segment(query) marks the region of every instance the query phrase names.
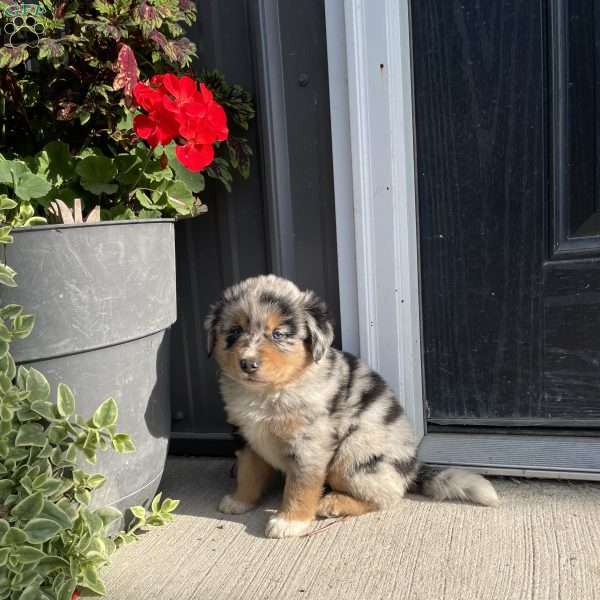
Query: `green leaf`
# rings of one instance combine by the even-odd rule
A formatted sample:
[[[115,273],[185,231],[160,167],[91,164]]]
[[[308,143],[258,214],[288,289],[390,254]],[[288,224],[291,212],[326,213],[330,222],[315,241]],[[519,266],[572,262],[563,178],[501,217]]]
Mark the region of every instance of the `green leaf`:
[[[38,487],[39,491],[43,493],[46,496],[51,496],[56,493],[64,486],[69,484],[69,480],[54,478],[48,478],[43,484]]]
[[[68,579],[62,583],[58,590],[57,595],[57,600],[71,600],[73,593],[76,589],[77,583],[75,579]]]
[[[35,315],[20,315],[14,319],[13,330],[13,336],[21,338],[27,337],[31,332],[34,326],[35,320]]]
[[[57,406],[59,414],[63,417],[67,418],[73,415],[75,410],[75,399],[72,391],[67,384],[59,383],[57,393]]]
[[[50,386],[44,375],[35,369],[31,368],[27,377],[26,384],[26,389],[31,392],[29,398],[31,402],[48,400],[50,393]]]
[[[126,453],[135,452],[136,448],[134,444],[129,435],[125,434],[117,434],[112,438],[112,443],[115,450],[120,453]]]
[[[89,505],[89,504],[91,500],[91,496],[90,492],[84,489],[78,489],[74,494],[75,499],[81,504],[85,506]]]
[[[117,123],[117,130],[128,130],[132,129],[133,125],[133,120],[134,114],[131,110],[126,110],[121,117]]]
[[[8,304],[0,309],[0,317],[7,319],[14,318],[22,314],[23,308],[21,305],[13,304]]]
[[[105,587],[99,577],[97,569],[91,565],[87,566],[87,565],[82,568],[81,573],[82,577],[81,582],[82,582],[82,586],[97,594],[105,595],[106,591]]]
[[[0,341],[10,342],[12,340],[12,336],[10,331],[6,326],[5,324],[0,321]]]
[[[194,198],[191,191],[186,184],[181,181],[175,181],[168,186],[165,191],[169,205],[179,214],[186,215],[190,214],[194,205]]]
[[[5,341],[1,340],[0,341],[0,358],[3,358],[7,356],[10,348],[9,343]]]
[[[106,482],[106,478],[104,475],[100,474],[95,474],[93,475],[92,475],[88,478],[87,485],[93,489],[96,489],[100,487]]]
[[[150,210],[154,208],[155,206],[145,192],[139,189],[135,190],[135,196],[139,203],[145,208]]]
[[[46,441],[46,437],[44,429],[39,423],[25,423],[19,427],[15,441],[15,445],[19,447],[31,446],[44,447]]]
[[[30,227],[47,224],[47,220],[43,217],[39,216],[33,216],[29,218],[23,223],[23,226]]]
[[[15,487],[15,483],[10,479],[0,479],[0,498],[6,497],[10,493],[11,493],[14,487]],[[1,534],[1,528],[0,531]]]
[[[50,183],[42,177],[28,172],[30,173],[25,173],[17,179],[14,190],[16,195],[23,201],[29,201],[34,198],[39,198],[48,194],[52,187]]]
[[[161,514],[162,513],[170,513],[177,509],[180,503],[180,500],[175,500],[168,498],[163,502],[163,503],[160,509]]]
[[[1,194],[0,197],[0,211],[4,211],[11,210],[17,206],[17,202],[11,199],[7,196],[5,194]]]
[[[39,492],[25,498],[15,505],[11,511],[11,514],[23,521],[28,521],[39,515],[44,505],[44,499],[41,493]]]
[[[90,184],[107,184],[115,178],[116,174],[116,168],[112,159],[99,155],[91,155],[80,160],[75,169],[85,183]],[[84,185],[82,180],[82,185]]]
[[[87,190],[96,195],[106,194],[109,195],[115,194],[119,188],[118,184],[114,184],[110,183],[106,184],[102,183],[92,183],[86,180],[82,180],[81,184],[83,188]]]
[[[26,382],[29,371],[29,370],[22,365],[21,364],[18,368],[17,373],[17,384],[21,389],[25,389],[26,387]]]
[[[6,565],[10,550],[7,548],[3,548],[5,549],[0,549],[0,567],[2,567]]]
[[[47,556],[38,563],[36,568],[37,572],[44,576],[46,576],[53,571],[60,570],[64,572],[69,572],[70,568],[70,564],[65,559],[58,556]]]
[[[120,519],[122,517],[122,513],[114,507],[107,506],[98,509],[94,512],[102,519],[102,521],[105,527]]]
[[[17,285],[15,278],[16,272],[10,267],[8,265],[0,264],[0,283],[8,287],[16,287]]]
[[[140,520],[144,521],[146,517],[146,511],[143,506],[133,506],[129,508],[129,509],[133,516]]]
[[[73,522],[69,515],[57,505],[45,499],[43,508],[39,516],[55,522],[59,526],[64,529],[69,529],[73,526]]]
[[[118,417],[118,408],[116,402],[113,398],[108,398],[98,407],[93,416],[93,422],[95,426],[99,428],[108,427],[116,424]]]
[[[8,522],[4,519],[0,519],[0,541],[10,528],[10,526]]]
[[[9,161],[3,158],[0,158],[0,184],[12,185],[13,181],[12,171],[13,161]]]
[[[160,210],[153,210],[141,209],[138,214],[138,218],[143,219],[154,219],[161,218],[162,214]]]
[[[148,525],[155,526],[160,526],[164,525],[166,521],[164,517],[162,515],[158,514],[153,514],[148,518],[146,522]]]
[[[12,555],[16,557],[18,560],[24,564],[35,563],[47,557],[46,553],[38,549],[31,546],[23,546],[15,550]]]
[[[162,492],[156,495],[153,499],[151,505],[151,511],[155,513],[159,511],[160,503],[160,502],[162,498]]]
[[[8,379],[12,382],[14,380],[16,373],[16,367],[15,362],[12,356],[7,352],[0,360],[0,371],[5,374]],[[2,436],[0,432],[0,439]]]
[[[165,148],[165,153],[169,161],[169,166],[174,172],[176,180],[184,183],[191,191],[191,192],[198,193],[205,189],[205,179],[201,172],[195,173],[191,172],[183,165],[179,161],[176,156],[175,151],[176,144],[172,144]]]
[[[61,185],[73,177],[73,160],[66,143],[58,141],[52,141],[46,145],[42,151],[38,156],[38,164],[40,167],[39,171],[46,173],[49,179],[56,185]]]
[[[54,421],[57,417],[56,412],[55,405],[47,401],[37,400],[31,404],[31,410],[43,417],[49,421]]]
[[[25,588],[25,589],[18,598],[18,600],[43,600],[48,597],[40,593],[39,585],[33,583]]]
[[[44,543],[56,536],[56,534],[62,529],[55,521],[44,518],[35,518],[27,523],[27,525],[23,528],[29,542],[35,544]]]
[[[139,156],[135,154],[120,154],[115,157],[115,162],[118,172],[117,181],[123,184],[128,185],[136,183],[139,179],[140,175],[140,170],[144,162],[144,160]]]
[[[0,540],[0,544],[6,546],[18,546],[23,545],[26,541],[27,537],[25,533],[22,529],[13,526],[8,530]]]

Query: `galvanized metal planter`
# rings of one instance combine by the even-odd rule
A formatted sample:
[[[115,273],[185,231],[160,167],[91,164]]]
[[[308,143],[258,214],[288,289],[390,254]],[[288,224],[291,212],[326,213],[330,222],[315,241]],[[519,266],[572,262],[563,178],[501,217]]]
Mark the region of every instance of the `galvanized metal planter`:
[[[17,363],[36,368],[45,374],[53,388],[61,381],[67,383],[76,394],[78,413],[87,418],[104,398],[111,396],[117,400],[120,410],[118,429],[131,435],[137,447],[137,453],[120,455],[113,452],[99,453],[98,464],[90,468],[107,476],[108,481],[96,494],[95,503],[121,508],[142,503],[154,495],[160,481],[166,457],[170,430],[169,328],[176,319],[176,302],[174,224],[171,220],[109,222],[85,225],[54,225],[14,230],[14,244],[6,247],[6,262],[17,271],[19,287],[3,292],[3,303],[19,303],[36,316],[36,325],[30,338],[14,343],[11,349]]]

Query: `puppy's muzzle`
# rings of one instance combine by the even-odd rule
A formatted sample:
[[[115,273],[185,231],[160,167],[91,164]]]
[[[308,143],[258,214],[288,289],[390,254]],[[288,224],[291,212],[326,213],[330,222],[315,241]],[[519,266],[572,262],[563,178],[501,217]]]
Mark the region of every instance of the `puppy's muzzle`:
[[[246,373],[251,374],[257,371],[260,365],[258,359],[254,358],[244,359],[240,360],[240,369]]]

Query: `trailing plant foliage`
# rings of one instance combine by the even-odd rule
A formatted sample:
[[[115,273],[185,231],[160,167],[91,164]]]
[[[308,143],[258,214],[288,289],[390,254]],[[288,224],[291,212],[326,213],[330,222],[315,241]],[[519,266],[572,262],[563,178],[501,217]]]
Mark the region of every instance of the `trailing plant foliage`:
[[[42,0],[43,14],[35,18],[43,28],[38,45],[0,46],[0,150],[6,161],[18,161],[16,176],[32,182],[32,175],[46,179],[51,188],[45,191],[36,183],[33,197],[19,183],[0,176],[0,185],[12,187],[0,191],[18,204],[9,221],[15,225],[35,224],[48,217],[48,203],[58,198],[72,208],[74,197],[81,197],[84,210],[90,212],[96,204],[102,207],[102,219],[167,216],[196,214],[200,206],[197,196],[204,186],[203,177],[188,177],[180,162],[173,160],[178,141],[156,149],[146,166],[146,147],[131,126],[139,107],[134,98],[135,85],[161,74],[188,74],[212,92],[215,103],[225,108],[229,133],[228,139],[216,138],[214,145],[214,161],[203,172],[230,190],[235,170],[247,178],[252,152],[245,135],[254,112],[250,94],[238,85],[229,85],[217,71],[203,71],[195,77],[192,64],[197,59],[195,46],[184,34],[184,29],[196,20],[195,3],[187,0]],[[43,173],[46,166],[39,161],[57,164],[64,181],[58,181],[53,172]],[[65,180],[64,166],[81,165],[82,171]],[[134,172],[147,166],[149,171],[141,182],[133,181]],[[62,187],[67,195],[49,198]],[[0,11],[10,5],[8,0],[0,0]],[[49,147],[52,142],[61,142],[61,146]],[[88,167],[100,166],[97,173]],[[17,195],[15,185],[23,193]],[[23,172],[23,162],[29,170]]]
[[[120,453],[134,452],[136,448],[128,435],[117,431],[118,408],[114,399],[106,399],[88,420],[77,415],[74,394],[67,385],[59,384],[54,398],[46,378],[34,368],[17,367],[9,349],[12,341],[28,336],[34,325],[34,316],[24,314],[21,306],[12,304],[0,307],[0,600],[70,600],[76,589],[104,595],[105,589],[100,570],[120,545],[135,540],[138,529],[170,522],[178,501],[155,497],[148,512],[140,506],[130,508],[135,520],[130,530],[110,539],[107,528],[123,515],[113,507],[93,508],[92,503],[93,492],[105,483],[104,475],[85,472],[81,467],[81,456],[90,464],[95,464],[98,451],[113,450]],[[15,287],[15,271],[0,263],[0,284]],[[0,245],[11,243],[10,226],[1,226]]]

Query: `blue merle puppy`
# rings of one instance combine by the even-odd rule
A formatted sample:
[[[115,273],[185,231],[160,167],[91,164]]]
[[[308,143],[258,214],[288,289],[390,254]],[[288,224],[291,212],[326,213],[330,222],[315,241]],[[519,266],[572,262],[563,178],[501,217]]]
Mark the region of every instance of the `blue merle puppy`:
[[[238,454],[237,485],[234,493],[223,498],[218,510],[231,514],[245,513],[256,505],[275,470],[285,473],[284,495],[280,509],[268,522],[266,536],[277,538],[302,535],[308,530],[314,518],[361,514],[395,506],[410,488],[414,488],[435,499],[462,499],[490,506],[498,504],[496,492],[490,483],[480,475],[458,469],[434,470],[417,464],[415,439],[401,404],[380,376],[355,357],[332,348],[333,328],[324,303],[311,291],[301,291],[293,282],[271,275],[248,279],[226,290],[221,300],[212,306],[205,323],[209,349],[221,368],[220,385],[229,422],[238,428],[247,444]],[[325,485],[332,491],[324,495]]]

